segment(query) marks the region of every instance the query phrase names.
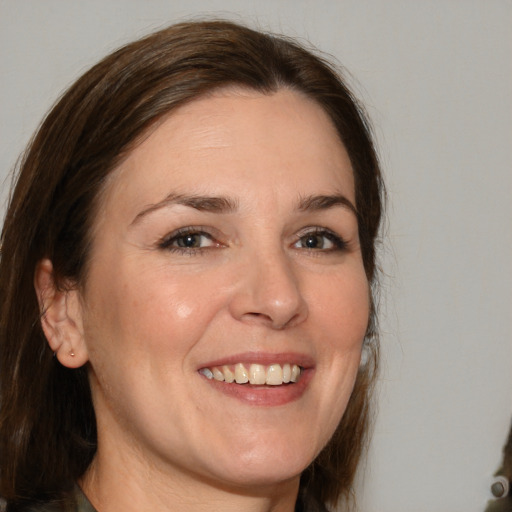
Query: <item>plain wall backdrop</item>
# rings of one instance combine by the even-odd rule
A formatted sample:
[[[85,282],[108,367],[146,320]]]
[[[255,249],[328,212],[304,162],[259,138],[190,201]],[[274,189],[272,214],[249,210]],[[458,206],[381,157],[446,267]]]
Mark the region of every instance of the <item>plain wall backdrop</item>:
[[[381,315],[383,364],[378,397],[379,414],[359,499],[360,510],[368,512],[481,512],[486,506],[492,474],[497,469],[512,413],[512,6],[511,0],[89,0],[81,3],[67,0],[0,0],[0,174],[6,176],[48,108],[67,86],[98,59],[121,44],[175,21],[211,14],[305,39],[333,56],[355,76],[355,88],[373,118],[389,192],[387,240],[383,248],[384,272]]]

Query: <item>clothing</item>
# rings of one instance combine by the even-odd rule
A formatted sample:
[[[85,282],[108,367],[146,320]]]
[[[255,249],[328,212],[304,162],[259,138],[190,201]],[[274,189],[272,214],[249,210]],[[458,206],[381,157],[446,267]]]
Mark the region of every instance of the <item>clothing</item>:
[[[51,505],[49,504],[33,507],[27,512],[97,512],[78,486],[76,486],[74,493],[74,502],[64,509],[56,505]],[[318,502],[311,497],[301,493],[298,498],[295,510],[295,512],[328,512],[324,505]]]
[[[58,503],[50,503],[35,505],[26,510],[29,512],[97,512],[78,486],[75,486],[74,493],[71,501],[65,505]]]
[[[76,512],[97,512],[87,498],[83,493],[77,485],[75,494],[76,496]]]

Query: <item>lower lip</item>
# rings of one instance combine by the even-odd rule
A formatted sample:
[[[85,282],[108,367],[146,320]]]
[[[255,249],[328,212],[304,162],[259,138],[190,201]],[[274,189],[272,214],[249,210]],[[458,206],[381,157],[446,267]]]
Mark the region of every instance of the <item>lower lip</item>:
[[[260,406],[279,406],[287,404],[299,399],[304,393],[313,375],[313,369],[304,369],[298,382],[294,383],[277,386],[260,386],[256,385],[228,383],[207,378],[203,376],[204,380],[216,390],[226,395],[234,398],[251,405]]]

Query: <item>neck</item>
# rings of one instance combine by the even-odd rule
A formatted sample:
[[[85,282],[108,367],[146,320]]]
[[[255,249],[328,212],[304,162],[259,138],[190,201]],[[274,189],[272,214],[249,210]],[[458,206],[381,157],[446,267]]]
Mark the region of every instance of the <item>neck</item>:
[[[270,485],[232,487],[224,484],[220,484],[180,471],[164,471],[154,465],[143,464],[141,459],[135,459],[127,453],[120,457],[113,453],[104,454],[98,449],[98,454],[80,482],[80,486],[89,500],[98,512],[141,512],[158,510],[164,512],[168,511],[185,510],[192,512],[209,512],[213,509],[227,512],[244,510],[244,512],[294,512],[299,487],[299,476],[284,482]]]

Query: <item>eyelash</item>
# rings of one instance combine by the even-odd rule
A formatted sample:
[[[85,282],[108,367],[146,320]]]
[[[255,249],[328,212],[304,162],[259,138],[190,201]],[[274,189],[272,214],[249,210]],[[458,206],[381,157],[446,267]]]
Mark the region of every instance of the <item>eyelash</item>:
[[[311,252],[317,252],[328,253],[346,250],[348,244],[342,237],[330,230],[324,228],[317,227],[313,228],[308,228],[301,233],[297,241],[295,242],[294,247],[303,240],[309,237],[324,237],[334,246],[326,249],[313,247],[295,247],[298,249],[304,249]]]
[[[206,251],[213,248],[223,248],[223,244],[217,241],[212,234],[207,231],[206,228],[199,226],[193,227],[186,227],[178,229],[165,237],[158,244],[158,248],[172,252],[189,255],[202,254]],[[307,228],[298,236],[297,240],[293,243],[292,247],[301,250],[305,250],[312,253],[329,253],[347,250],[347,242],[341,237],[332,231],[324,228],[315,227],[313,228]],[[172,246],[181,240],[183,240],[187,237],[206,237],[212,244],[204,247]],[[331,243],[333,247],[325,248],[296,246],[309,237],[323,237]]]
[[[158,245],[159,248],[172,252],[189,255],[202,254],[207,250],[213,248],[218,248],[223,246],[220,242],[216,241],[212,234],[207,232],[205,228],[199,226],[187,227],[181,228],[173,232],[160,241]],[[173,246],[173,244],[186,238],[188,236],[205,237],[212,242],[211,246],[201,247]]]

